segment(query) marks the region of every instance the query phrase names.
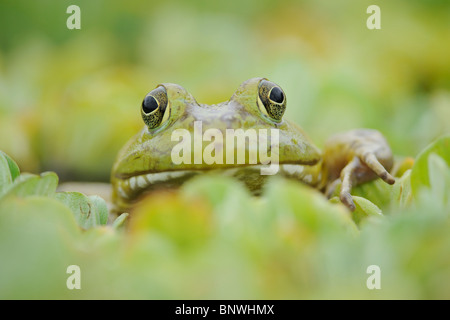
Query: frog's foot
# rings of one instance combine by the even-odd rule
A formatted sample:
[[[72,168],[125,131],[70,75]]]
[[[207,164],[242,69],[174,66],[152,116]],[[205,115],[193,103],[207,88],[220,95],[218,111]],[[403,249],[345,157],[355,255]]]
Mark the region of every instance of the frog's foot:
[[[330,180],[334,181],[328,186],[326,191],[327,195],[332,194],[339,181],[341,181],[340,200],[352,211],[356,208],[351,195],[352,187],[362,183],[370,181],[379,177],[388,184],[394,184],[395,180],[393,176],[387,171],[392,168],[393,160],[391,151],[384,137],[377,130],[361,129],[357,129],[341,134],[336,135],[331,138],[325,148],[325,158]]]
[[[335,194],[336,189],[341,185],[341,180],[339,177],[332,182],[327,185],[324,193],[327,198],[327,199],[331,199]]]
[[[374,153],[368,152],[362,155],[355,156],[344,168],[341,172],[341,179],[342,183],[340,193],[340,201],[347,206],[350,210],[355,211],[355,205],[351,195],[352,186],[362,180],[366,180],[366,177],[373,176],[373,172],[384,181],[391,185],[395,183],[395,179],[384,167],[377,159]]]

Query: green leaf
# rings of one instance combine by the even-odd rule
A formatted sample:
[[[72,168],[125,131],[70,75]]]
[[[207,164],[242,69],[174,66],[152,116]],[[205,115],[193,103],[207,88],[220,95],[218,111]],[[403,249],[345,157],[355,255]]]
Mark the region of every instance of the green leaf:
[[[411,179],[411,168],[402,175],[402,177],[397,179],[393,187],[392,196],[392,201],[395,201],[394,206],[395,208],[395,204],[402,209],[406,207],[410,204],[412,200]]]
[[[447,167],[450,167],[450,135],[447,135],[440,138],[431,144],[422,151],[418,156],[414,165],[412,169],[411,176],[411,185],[412,191],[414,196],[416,196],[421,188],[425,187],[429,187],[432,185],[430,183],[429,156],[433,153],[442,158],[446,164]],[[437,162],[433,160],[434,164]]]
[[[10,173],[13,181],[20,175],[20,170],[18,166],[15,161],[2,151],[0,151],[0,156],[2,156],[3,155],[6,159],[8,163]]]
[[[377,217],[377,218],[382,216],[382,211],[375,204],[368,200],[364,198],[356,196],[353,196],[353,199],[356,206],[355,210],[352,213],[352,217],[356,224],[360,226],[361,222],[370,217]]]
[[[93,195],[88,197],[92,204],[94,205],[99,217],[99,222],[101,225],[105,225],[107,223],[108,219],[108,209],[106,203],[104,199],[96,195]]]
[[[106,224],[108,215],[106,205],[103,199],[97,196],[88,197],[81,193],[77,192],[59,192],[54,195],[55,198],[62,202],[71,209],[74,215],[75,219],[80,227],[84,229],[88,229],[97,226]]]
[[[0,152],[0,195],[1,195],[6,192],[7,189],[11,186],[12,182],[12,177],[8,161],[3,152]]]
[[[56,190],[58,183],[58,177],[55,173],[51,172],[44,172],[39,176],[31,174],[21,174],[14,182],[6,192],[5,196],[10,196],[12,195],[20,197],[24,197],[36,195],[37,196],[50,196],[54,194]]]
[[[355,210],[351,213],[352,219],[356,225],[360,225],[364,220],[370,217],[374,217],[378,218],[383,216],[382,210],[376,205],[371,201],[365,198],[360,196],[352,195],[355,205]],[[328,200],[332,203],[341,203],[341,202],[338,196],[336,196]],[[381,183],[385,184],[384,182]]]
[[[120,228],[122,226],[129,215],[128,213],[123,213],[117,217],[114,221],[112,225],[113,228],[116,229]]]
[[[342,204],[338,206],[330,203],[323,194],[312,188],[292,181],[279,179],[273,179],[267,187],[264,194],[267,198],[268,202],[266,206],[277,223],[281,223],[282,228],[290,228],[295,227],[304,231],[295,230],[295,232],[302,232],[313,233],[328,235],[336,232],[340,233],[344,228],[353,234],[356,228],[348,212]]]
[[[431,190],[436,198],[440,203],[445,204],[449,202],[450,196],[450,171],[449,167],[446,163],[443,158],[439,156],[434,153],[431,153],[428,158],[429,182],[430,180]]]
[[[361,184],[352,189],[352,195],[358,196],[369,200],[374,203],[376,203],[378,207],[384,208],[388,207],[392,201],[395,187],[386,183],[386,182],[378,178],[376,180]]]

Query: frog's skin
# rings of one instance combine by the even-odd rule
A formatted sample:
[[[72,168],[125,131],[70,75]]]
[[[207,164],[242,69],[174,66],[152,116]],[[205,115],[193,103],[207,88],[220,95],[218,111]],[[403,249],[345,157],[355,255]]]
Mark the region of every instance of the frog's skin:
[[[258,194],[268,177],[260,174],[261,165],[217,164],[174,164],[171,157],[171,149],[180,142],[171,140],[171,133],[176,129],[186,129],[192,133],[195,121],[202,121],[203,132],[210,128],[217,128],[225,135],[225,129],[279,129],[279,170],[277,174],[303,182],[328,194],[332,193],[338,182],[342,181],[340,199],[349,209],[354,210],[355,206],[350,194],[352,186],[372,180],[378,176],[391,185],[395,179],[388,173],[393,163],[391,151],[386,141],[377,130],[359,129],[333,136],[326,144],[323,153],[315,147],[302,129],[297,125],[282,117],[286,106],[286,97],[280,87],[264,78],[252,78],[242,84],[228,101],[215,105],[199,104],[182,86],[166,83],[158,86],[146,96],[141,107],[141,114],[146,126],[123,147],[113,167],[111,179],[113,190],[112,199],[117,213],[126,210],[144,194],[156,189],[177,187],[190,178],[198,174],[210,172],[233,176],[244,182],[253,193]],[[271,96],[271,89],[275,95]],[[248,144],[245,147],[248,152]]]

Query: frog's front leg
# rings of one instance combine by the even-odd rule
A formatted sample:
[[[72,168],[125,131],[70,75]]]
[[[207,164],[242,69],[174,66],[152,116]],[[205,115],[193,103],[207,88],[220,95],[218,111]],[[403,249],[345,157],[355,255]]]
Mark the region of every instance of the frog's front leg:
[[[362,183],[367,182],[379,177],[389,184],[394,184],[395,180],[388,171],[392,168],[393,162],[393,157],[389,145],[381,133],[375,130],[367,129],[357,129],[332,136],[326,143],[324,149],[324,168],[327,173],[327,194],[332,194],[336,186],[341,182],[340,199],[349,209],[353,211],[355,207],[351,194],[352,187]]]

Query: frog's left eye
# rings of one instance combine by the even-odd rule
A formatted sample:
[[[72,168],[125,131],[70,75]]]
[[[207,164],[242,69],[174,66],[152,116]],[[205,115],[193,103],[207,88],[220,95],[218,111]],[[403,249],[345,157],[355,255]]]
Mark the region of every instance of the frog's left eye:
[[[258,89],[259,93],[258,98],[258,106],[261,112],[276,122],[280,122],[285,111],[286,107],[286,97],[283,91],[279,86],[272,82],[266,80],[262,80],[259,85]]]
[[[159,126],[167,120],[169,113],[167,93],[163,86],[159,86],[146,95],[142,103],[141,112],[142,117],[145,123],[149,129],[153,129]]]

